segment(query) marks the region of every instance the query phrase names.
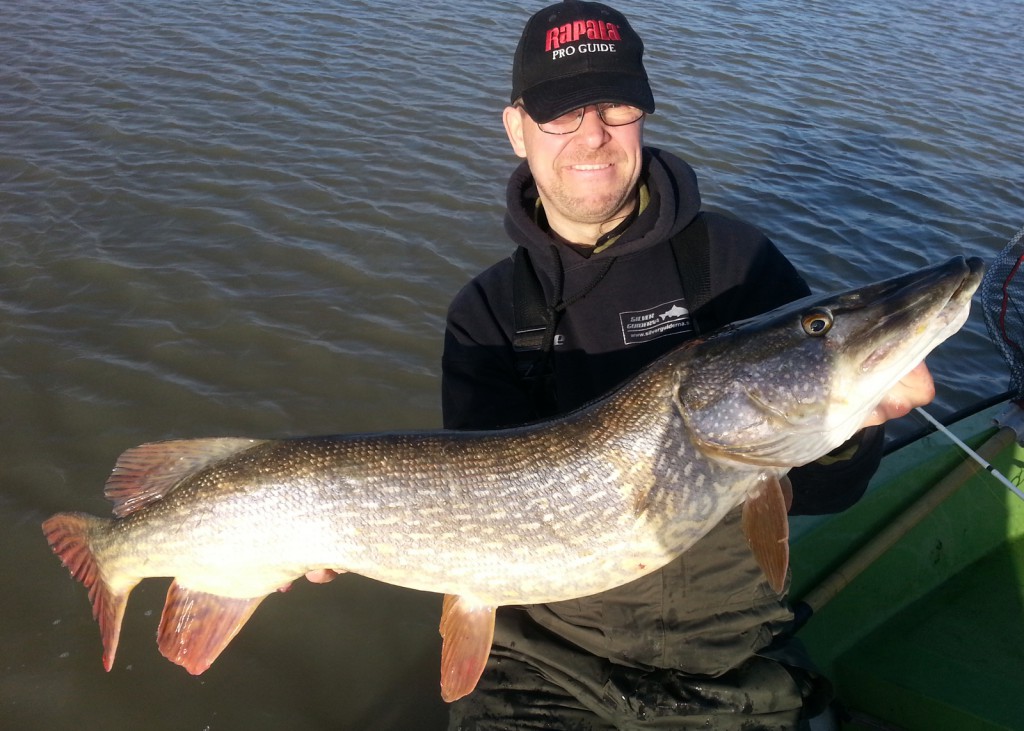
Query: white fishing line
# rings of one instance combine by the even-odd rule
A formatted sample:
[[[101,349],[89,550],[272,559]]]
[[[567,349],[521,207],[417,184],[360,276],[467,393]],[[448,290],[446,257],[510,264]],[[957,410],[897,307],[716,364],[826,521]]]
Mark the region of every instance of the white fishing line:
[[[1019,498],[1024,500],[1024,492],[980,455],[934,418],[920,407],[914,409],[939,431],[952,441],[969,456],[1004,485]]]

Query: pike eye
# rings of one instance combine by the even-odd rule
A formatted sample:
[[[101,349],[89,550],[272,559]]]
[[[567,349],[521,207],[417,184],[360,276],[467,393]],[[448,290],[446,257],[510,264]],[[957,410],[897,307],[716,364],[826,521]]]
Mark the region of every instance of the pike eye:
[[[831,312],[824,308],[815,308],[803,314],[801,323],[805,333],[811,336],[816,337],[825,335],[831,328],[833,324],[833,317]]]

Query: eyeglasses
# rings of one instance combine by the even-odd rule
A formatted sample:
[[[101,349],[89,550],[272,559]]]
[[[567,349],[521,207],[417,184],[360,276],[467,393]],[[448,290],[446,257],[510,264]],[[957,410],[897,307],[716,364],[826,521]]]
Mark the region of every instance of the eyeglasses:
[[[586,112],[590,107],[594,107],[605,125],[613,127],[629,125],[636,122],[645,116],[645,112],[638,107],[617,103],[610,102],[585,106],[566,113],[544,123],[538,123],[538,127],[547,134],[561,135],[573,133],[580,128]]]

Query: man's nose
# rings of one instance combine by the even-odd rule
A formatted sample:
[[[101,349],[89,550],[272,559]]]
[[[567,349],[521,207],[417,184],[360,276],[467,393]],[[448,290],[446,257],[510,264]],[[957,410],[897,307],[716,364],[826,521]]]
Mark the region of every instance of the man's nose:
[[[597,146],[604,143],[608,137],[608,129],[600,115],[596,105],[592,105],[585,108],[583,118],[578,132],[589,144]]]

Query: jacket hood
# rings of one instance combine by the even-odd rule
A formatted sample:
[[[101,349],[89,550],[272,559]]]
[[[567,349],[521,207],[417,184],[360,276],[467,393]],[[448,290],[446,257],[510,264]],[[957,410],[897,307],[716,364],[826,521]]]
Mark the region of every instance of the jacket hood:
[[[655,148],[644,147],[640,183],[647,185],[651,201],[610,247],[592,255],[591,261],[627,255],[670,238],[692,221],[699,211],[701,203],[695,172],[686,162],[671,154]],[[538,192],[528,165],[524,160],[512,175],[507,186],[507,209],[504,222],[506,232],[514,242],[541,256],[546,260],[550,258],[551,237],[534,221]]]

